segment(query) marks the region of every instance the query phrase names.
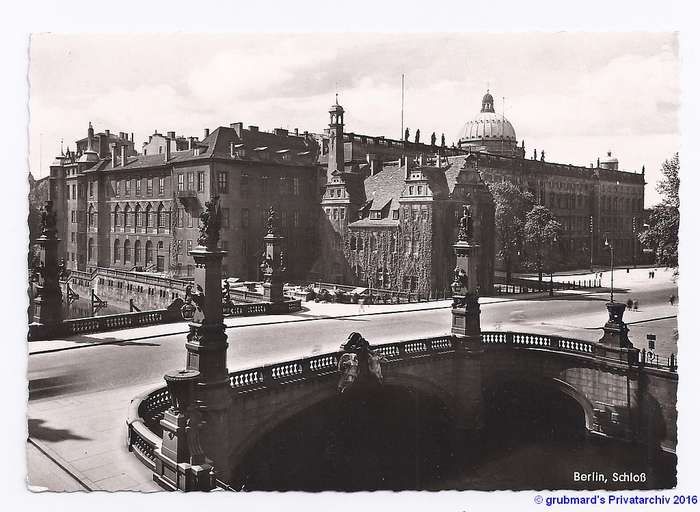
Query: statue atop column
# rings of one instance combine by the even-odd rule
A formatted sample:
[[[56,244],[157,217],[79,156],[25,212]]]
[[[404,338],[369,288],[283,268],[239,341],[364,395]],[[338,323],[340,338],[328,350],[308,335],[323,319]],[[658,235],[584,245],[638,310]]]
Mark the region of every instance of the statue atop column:
[[[275,233],[275,221],[276,213],[273,206],[269,206],[268,215],[266,222],[266,230],[267,234],[274,235]]]
[[[219,200],[218,196],[214,196],[210,201],[205,202],[205,207],[200,216],[201,225],[200,228],[200,235],[198,239],[199,245],[210,249],[216,249],[220,237],[221,219],[221,210],[219,204]]]
[[[52,200],[47,200],[44,205],[41,209],[41,234],[48,237],[56,234],[56,216],[52,206]]]
[[[436,144],[436,134],[437,133],[433,132],[430,139],[431,141],[431,146],[435,146]]]
[[[473,225],[472,210],[472,206],[466,203],[463,207],[463,214],[460,219],[458,237],[458,241],[471,241],[473,237]]]
[[[404,141],[409,141],[410,132],[408,126],[405,130],[404,135]]]

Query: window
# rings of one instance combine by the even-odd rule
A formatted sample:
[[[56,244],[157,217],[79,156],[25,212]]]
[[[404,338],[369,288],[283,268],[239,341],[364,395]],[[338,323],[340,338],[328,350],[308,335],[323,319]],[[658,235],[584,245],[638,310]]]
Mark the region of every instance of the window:
[[[281,178],[280,176],[280,192],[282,195],[286,195],[289,191],[289,187],[288,183],[289,181],[287,177],[286,176],[282,176]]]
[[[344,208],[340,208],[340,218],[342,221],[345,217],[345,210]]]
[[[137,265],[141,263],[141,242],[140,240],[136,240],[134,246],[134,264]]]
[[[333,208],[333,220],[338,220],[338,210],[337,208]]]
[[[146,195],[148,196],[152,196],[153,194],[153,178],[148,178],[146,181]],[[137,192],[136,192],[137,194],[139,193]]]
[[[153,224],[151,216],[152,209],[150,204],[148,204],[145,211],[145,226],[146,228],[153,227]]]
[[[195,190],[194,185],[194,173],[192,172],[188,172],[187,175],[187,190]]]
[[[362,252],[364,243],[362,238],[360,237],[358,237],[357,242],[357,250]]]
[[[178,182],[178,186],[177,190],[180,191],[184,191],[184,174],[180,173],[177,176]]]
[[[242,208],[241,211],[241,227],[244,228],[248,228],[249,226],[249,209],[247,208]]]
[[[94,196],[94,182],[90,181],[92,182],[89,182],[89,196],[92,197]]]
[[[249,193],[249,177],[247,173],[241,173],[240,182],[240,194],[242,197],[246,197]]]
[[[187,240],[186,243],[187,253],[189,254],[192,250],[193,245],[193,241],[191,240]]]
[[[141,228],[143,223],[141,208],[139,204],[138,203],[135,207],[134,212],[134,223],[137,228]]]
[[[118,239],[117,238],[114,242],[113,251],[113,261],[116,262],[120,261],[120,243]]]
[[[124,211],[124,226],[127,227],[131,227],[131,221],[132,215],[131,217],[130,207],[126,204]]]
[[[71,223],[75,223],[76,221],[76,219],[75,210],[71,210]]]
[[[205,174],[203,171],[201,171],[197,173],[197,191],[200,192],[204,192],[204,188]]]
[[[228,193],[228,176],[227,172],[223,171],[217,171],[217,189],[219,193]]]
[[[76,188],[77,188],[75,184],[74,183],[71,187],[71,199],[76,199]]]
[[[241,252],[243,257],[246,258],[247,258],[248,254],[248,244],[246,239],[243,239],[241,245]]]
[[[187,227],[192,228],[193,226],[193,217],[192,212],[188,212],[188,216],[187,214],[188,219],[188,223]]]
[[[93,205],[90,205],[88,212],[88,226],[90,227],[94,227],[94,223],[95,217]]]
[[[141,178],[137,178],[135,181],[135,195],[139,196],[141,193]]]
[[[399,210],[397,209],[398,210],[393,210],[392,215],[393,220],[399,220]]]
[[[376,251],[377,247],[377,242],[376,237],[375,235],[371,235],[370,238],[370,250],[375,251]]]
[[[294,211],[293,214],[293,226],[296,228],[298,228],[300,224],[300,216],[299,211]],[[343,211],[344,210],[341,210],[341,214]]]
[[[164,205],[160,204],[157,209],[157,214],[156,212],[157,218],[157,223],[156,223],[159,228],[165,228],[167,227],[166,218],[167,216],[164,210]]]
[[[184,224],[184,220],[185,212],[184,208],[178,208],[177,210],[177,214],[176,225],[178,228],[182,228]]]
[[[165,178],[163,177],[159,177],[159,195],[163,195],[164,193],[164,184]]]
[[[71,232],[71,242],[74,243],[75,243],[76,239],[76,232]]]
[[[423,193],[423,187],[419,185],[417,188],[417,193],[418,195],[422,195]]]
[[[350,250],[356,250],[357,248],[357,240],[355,236],[353,234],[350,238]]]
[[[222,227],[227,228],[229,227],[229,208],[223,208],[221,209],[222,219]]]
[[[91,261],[94,259],[94,240],[95,239],[91,238],[88,241],[88,260]]]
[[[153,263],[153,248],[152,241],[148,240],[145,245],[145,260],[146,265],[149,265]]]
[[[300,181],[298,177],[294,177],[293,180],[293,194],[296,196],[300,195]]]
[[[131,244],[130,240],[126,239],[124,243],[124,263],[130,263],[131,261]]]
[[[125,180],[125,184],[124,193],[127,197],[128,196],[131,194],[131,180]]]

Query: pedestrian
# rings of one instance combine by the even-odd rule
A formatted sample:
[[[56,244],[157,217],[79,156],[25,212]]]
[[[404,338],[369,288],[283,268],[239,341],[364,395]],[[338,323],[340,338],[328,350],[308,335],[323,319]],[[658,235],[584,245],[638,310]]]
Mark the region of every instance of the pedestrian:
[[[671,306],[673,306],[675,302],[675,294],[671,294],[669,298],[669,302]]]
[[[627,310],[631,310],[633,305],[633,302],[631,298],[629,298],[626,302]]]
[[[633,301],[633,309],[635,312],[638,311],[638,301],[639,300],[635,299]]]
[[[655,268],[651,273],[651,278],[653,279],[655,278],[655,274],[656,270]]]

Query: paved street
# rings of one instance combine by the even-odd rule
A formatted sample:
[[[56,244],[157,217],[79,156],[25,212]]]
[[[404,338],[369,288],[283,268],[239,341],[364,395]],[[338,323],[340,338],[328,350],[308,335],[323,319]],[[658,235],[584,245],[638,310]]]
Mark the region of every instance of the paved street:
[[[152,335],[160,329],[167,333],[182,332],[183,324],[150,327],[151,337],[114,343],[132,336],[126,331],[108,333],[108,344],[86,345],[56,352],[36,353],[29,356],[30,401],[29,406],[29,432],[35,446],[30,449],[29,465],[32,485],[47,487],[51,464],[60,475],[53,486],[73,490],[78,480],[91,489],[127,489],[156,490],[148,472],[123,448],[125,433],[124,423],[130,398],[160,382],[165,371],[183,366],[185,357],[183,334]],[[361,315],[357,305],[310,305],[309,309],[279,323],[281,317],[250,317],[227,322],[235,325],[227,330],[229,338],[228,366],[231,370],[335,350],[351,331],[360,331],[372,344],[447,333],[450,325],[449,301],[410,305],[415,311],[381,314],[387,306],[371,306]],[[604,305],[609,297],[607,293],[580,293],[522,300],[498,298],[482,299],[482,328],[560,334],[593,341],[600,339],[600,327],[607,317]],[[668,295],[676,292],[669,273],[659,272],[653,282],[646,279],[646,269],[616,274],[616,301],[626,301],[629,295],[639,301],[639,311],[625,313],[635,345],[646,346],[644,335],[648,332],[658,333],[657,352],[664,355],[676,351],[673,335],[677,306],[668,305]],[[328,318],[333,308],[341,318]],[[43,452],[52,462],[40,458]]]

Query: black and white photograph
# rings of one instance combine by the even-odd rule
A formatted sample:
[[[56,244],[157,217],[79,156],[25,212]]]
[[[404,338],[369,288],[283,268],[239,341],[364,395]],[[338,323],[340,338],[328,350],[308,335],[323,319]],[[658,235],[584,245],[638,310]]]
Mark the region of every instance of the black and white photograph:
[[[267,30],[172,31],[42,30],[26,34],[26,168],[11,168],[26,186],[14,200],[22,226],[12,242],[20,254],[22,286],[8,291],[25,308],[24,335],[6,342],[26,345],[26,413],[26,493],[51,501],[51,496],[127,491],[137,500],[167,491],[256,497],[315,496],[350,501],[371,491],[443,491],[427,495],[465,497],[454,510],[475,510],[466,497],[479,490],[482,499],[518,490],[510,510],[698,505],[687,473],[679,471],[680,421],[696,424],[692,395],[679,407],[679,385],[692,373],[692,326],[679,330],[679,316],[688,321],[697,300],[688,282],[693,250],[679,259],[679,240],[693,235],[692,217],[681,216],[681,198],[693,201],[684,180],[690,171],[681,146],[682,35],[672,28],[655,30],[427,30],[286,30],[272,26]],[[391,508],[391,494],[377,493],[370,508]]]

